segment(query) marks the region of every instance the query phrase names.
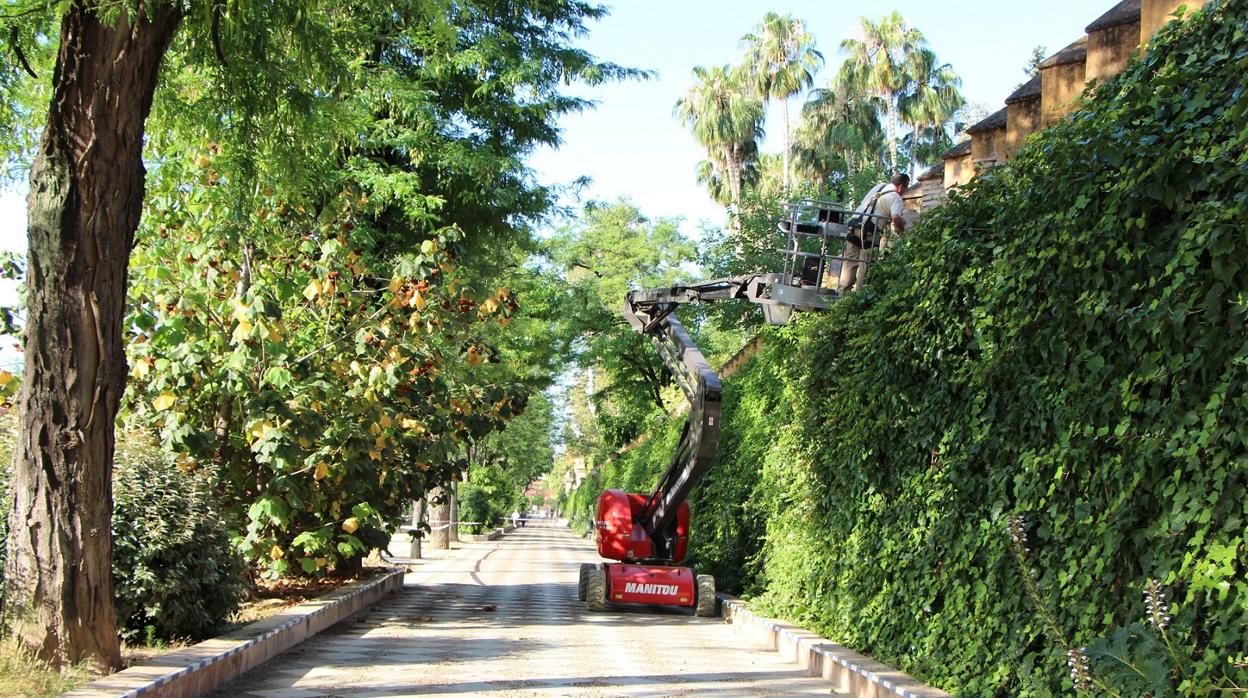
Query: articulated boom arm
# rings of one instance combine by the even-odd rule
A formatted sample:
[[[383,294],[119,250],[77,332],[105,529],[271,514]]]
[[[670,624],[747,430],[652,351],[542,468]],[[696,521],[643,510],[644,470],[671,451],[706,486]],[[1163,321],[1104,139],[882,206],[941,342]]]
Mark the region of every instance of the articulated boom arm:
[[[664,362],[691,404],[679,444],[671,462],[636,519],[653,541],[655,558],[668,559],[674,557],[675,525],[677,511],[712,463],[719,437],[722,384],[686,330],[673,314],[678,305],[729,299],[745,299],[762,304],[775,304],[769,293],[770,286],[779,282],[779,276],[774,274],[757,274],[665,288],[630,292],[626,298],[625,316],[631,326],[651,338]]]

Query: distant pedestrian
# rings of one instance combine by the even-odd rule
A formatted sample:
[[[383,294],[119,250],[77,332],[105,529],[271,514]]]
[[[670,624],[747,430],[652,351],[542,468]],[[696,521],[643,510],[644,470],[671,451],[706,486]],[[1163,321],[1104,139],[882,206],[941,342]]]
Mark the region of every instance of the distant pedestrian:
[[[843,255],[844,259],[837,285],[838,293],[860,289],[866,277],[866,268],[876,249],[882,250],[888,242],[888,230],[890,223],[893,234],[903,232],[906,226],[902,217],[903,207],[902,193],[909,187],[909,176],[903,173],[897,175],[889,182],[880,184],[873,188],[862,201],[849,222],[850,229]]]
[[[512,527],[515,528],[519,526],[519,521],[520,515],[518,511],[514,510],[513,511],[510,516]]]
[[[520,514],[520,527],[526,527],[528,515],[527,511],[521,511]]]

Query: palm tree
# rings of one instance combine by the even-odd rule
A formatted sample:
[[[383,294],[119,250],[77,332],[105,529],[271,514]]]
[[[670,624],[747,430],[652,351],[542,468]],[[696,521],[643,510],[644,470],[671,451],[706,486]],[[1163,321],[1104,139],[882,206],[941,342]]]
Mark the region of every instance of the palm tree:
[[[728,202],[735,210],[739,210],[746,171],[753,158],[757,156],[757,142],[763,135],[763,102],[747,87],[740,70],[733,70],[727,66],[707,68],[699,66],[694,68],[695,81],[684,97],[677,102],[674,112],[681,123],[691,128],[694,136],[707,151],[712,171],[705,179],[718,178],[726,187]]]
[[[950,143],[949,124],[958,110],[966,103],[959,91],[962,82],[949,64],[939,64],[934,52],[924,48],[911,53],[906,58],[906,71],[912,82],[898,98],[898,110],[902,121],[911,128],[911,156],[916,163],[925,162],[947,149]]]
[[[910,54],[926,49],[926,41],[918,30],[908,26],[900,14],[894,11],[876,23],[864,17],[860,21],[861,38],[848,38],[842,41],[841,50],[847,57],[838,77],[841,87],[851,94],[870,94],[880,97],[884,113],[889,155],[889,166],[895,172],[897,167],[898,117],[898,98],[913,81],[907,59]]]
[[[823,56],[815,47],[814,39],[806,30],[804,22],[789,15],[782,16],[769,11],[753,32],[741,38],[747,49],[746,63],[751,81],[761,97],[781,100],[783,120],[783,181],[785,189],[792,187],[790,160],[791,134],[788,99],[813,85],[813,72],[823,65]]]
[[[877,116],[879,99],[862,95],[852,95],[840,87],[813,91],[809,100],[803,107],[801,124],[795,134],[794,153],[797,168],[808,182],[820,185],[836,174],[850,177],[863,170],[884,167],[885,139]]]

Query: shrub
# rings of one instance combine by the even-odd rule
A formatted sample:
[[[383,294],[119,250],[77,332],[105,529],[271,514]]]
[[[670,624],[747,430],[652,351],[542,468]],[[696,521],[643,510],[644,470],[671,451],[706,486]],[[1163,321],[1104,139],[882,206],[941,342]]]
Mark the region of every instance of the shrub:
[[[806,317],[794,328],[794,358],[765,353],[729,385],[777,377],[726,403],[725,431],[757,425],[745,412],[776,419],[775,429],[725,435],[722,454],[694,504],[741,514],[740,527],[765,530],[732,555],[710,533],[703,558],[754,562],[742,584],[760,588],[759,605],[962,696],[1055,696],[1090,686],[1097,695],[1219,695],[1248,684],[1248,584],[1245,580],[1248,508],[1248,297],[1248,167],[1248,96],[1241,79],[1248,62],[1248,0],[1226,0],[1160,32],[1144,55],[1065,121],[1035,136],[1012,164],[980,178],[923,219],[873,272],[871,284],[819,317]],[[610,465],[602,470],[609,486],[624,474]]]
[[[200,473],[182,471],[154,444],[133,432],[120,434],[114,471],[113,562],[115,593],[119,623],[124,638],[142,640],[198,639],[211,635],[237,608],[244,589],[244,564],[231,543],[227,526],[220,516],[207,477]]]

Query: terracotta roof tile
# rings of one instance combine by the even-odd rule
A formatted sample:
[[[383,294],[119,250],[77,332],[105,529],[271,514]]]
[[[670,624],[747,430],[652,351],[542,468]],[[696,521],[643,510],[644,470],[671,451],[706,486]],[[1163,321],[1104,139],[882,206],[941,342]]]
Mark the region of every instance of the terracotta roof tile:
[[[968,128],[965,133],[972,134],[986,132],[992,130],[1006,127],[1008,110],[1003,108]]]
[[[1005,104],[1011,104],[1040,98],[1042,81],[1040,76],[1037,75],[1021,86],[1005,99]]]
[[[940,156],[942,160],[958,158],[969,154],[971,150],[971,140],[969,139],[963,141],[944,153]]]
[[[1086,60],[1087,46],[1087,36],[1085,35],[1060,51],[1041,62],[1039,67],[1043,69],[1071,63],[1081,62]]]
[[[1123,0],[1085,28],[1087,33],[1108,29],[1133,22],[1138,22],[1141,17],[1141,0]]]

